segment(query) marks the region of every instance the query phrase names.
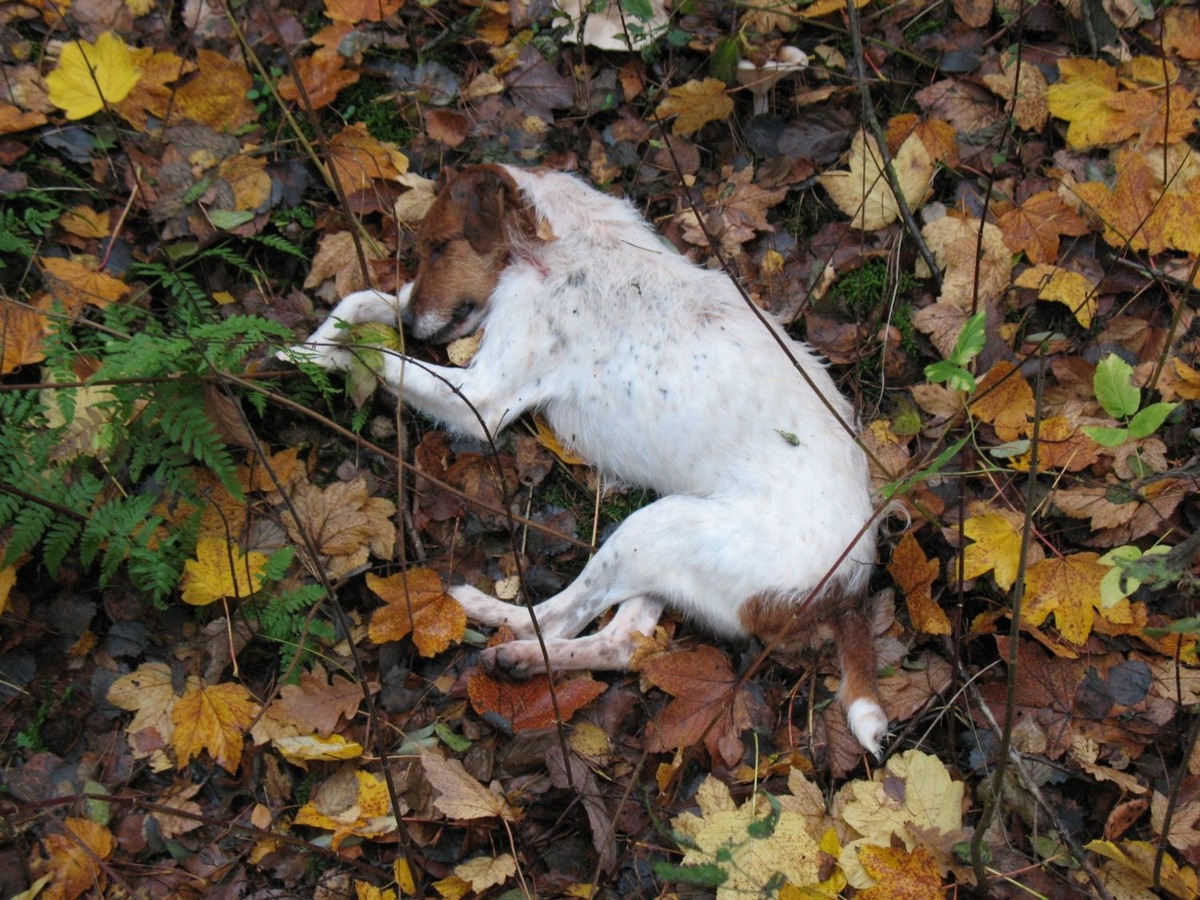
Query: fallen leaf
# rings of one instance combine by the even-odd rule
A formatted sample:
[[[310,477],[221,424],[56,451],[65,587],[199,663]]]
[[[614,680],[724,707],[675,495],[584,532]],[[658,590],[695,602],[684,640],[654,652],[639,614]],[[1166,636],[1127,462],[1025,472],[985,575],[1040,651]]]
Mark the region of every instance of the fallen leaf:
[[[1005,591],[1010,590],[1015,582],[1019,566],[1022,523],[1017,514],[995,512],[983,507],[963,522],[963,534],[974,542],[963,549],[963,578],[972,579],[991,571],[998,587]],[[1027,550],[1027,565],[1043,559],[1041,547],[1032,541]],[[948,576],[951,581],[958,576],[953,564]]]
[[[701,645],[695,648],[650,657],[643,662],[639,671],[646,679],[672,696],[672,700],[659,716],[651,720],[647,729],[646,743],[648,752],[667,752],[697,744],[702,740],[713,757],[733,766],[741,757],[740,734],[754,723],[754,710],[758,704],[741,685],[725,654],[712,646]]]
[[[1079,214],[1069,207],[1056,191],[1043,191],[1030,197],[1018,206],[1005,212],[999,217],[997,224],[1003,234],[1004,242],[1014,253],[1023,251],[1031,263],[1055,263],[1058,258],[1061,235],[1081,236],[1090,232],[1090,226]]]
[[[469,774],[457,759],[447,759],[429,750],[421,750],[420,757],[422,768],[428,781],[438,793],[433,802],[434,806],[450,819],[468,821],[476,819],[496,817],[515,822],[518,817],[516,812],[500,794],[485,787]]]
[[[1154,896],[1154,890],[1160,883],[1165,893],[1174,898],[1194,898],[1200,890],[1200,880],[1192,868],[1181,866],[1168,854],[1161,854],[1158,845],[1150,842],[1136,841],[1115,843],[1109,841],[1093,840],[1083,849],[1109,859],[1100,872],[1110,891],[1129,896]]]
[[[472,891],[481,892],[491,887],[502,885],[516,873],[516,860],[510,853],[502,853],[495,857],[485,856],[477,857],[455,866],[454,874],[467,883]]]
[[[1064,639],[1077,646],[1083,645],[1092,631],[1094,618],[1097,613],[1109,621],[1118,624],[1131,622],[1130,602],[1124,599],[1105,608],[1101,601],[1100,584],[1110,567],[1100,563],[1098,553],[1084,552],[1058,557],[1051,557],[1028,567],[1026,575],[1026,595],[1022,610],[1022,620],[1035,627],[1040,626],[1052,612],[1058,629]]]
[[[279,83],[279,94],[283,99],[294,102],[304,101],[314,110],[324,108],[334,101],[341,90],[359,81],[359,72],[345,67],[346,60],[336,48],[321,47],[310,56],[296,59],[296,72],[300,80],[300,87],[291,75],[285,76]],[[378,3],[365,4],[378,7]]]
[[[409,811],[402,801],[399,811],[393,808],[385,781],[370,772],[344,768],[318,785],[310,801],[297,810],[293,824],[321,828],[332,832],[330,846],[335,852],[348,837],[382,838],[394,834],[397,828],[396,815]]]
[[[325,0],[325,10],[328,18],[336,22],[356,23],[361,21],[374,22],[381,22],[396,15],[402,7],[404,0]]]
[[[553,686],[553,699],[551,695],[551,683],[548,676],[540,675],[517,682],[494,679],[481,672],[474,672],[468,677],[467,690],[472,706],[477,713],[498,715],[509,722],[514,732],[551,727],[556,723],[555,702],[562,722],[568,722],[577,711],[590,703],[606,690],[606,685],[586,675],[558,681]]]
[[[922,847],[917,847],[910,852],[900,848],[865,845],[858,850],[858,860],[867,874],[875,881],[874,885],[855,895],[862,900],[939,900],[945,897],[943,882],[937,863],[932,854]]]
[[[64,110],[68,119],[75,120],[87,117],[122,100],[129,95],[141,77],[141,71],[134,64],[130,49],[116,33],[110,31],[100,34],[94,44],[83,40],[72,41],[64,45],[57,66],[46,77],[49,99],[56,106]]]
[[[327,684],[324,671],[316,670],[302,673],[297,684],[285,684],[280,688],[278,697],[268,707],[277,717],[291,722],[303,733],[333,734],[341,720],[352,721],[363,701],[362,686],[336,673]],[[373,691],[379,686],[371,685]]]
[[[242,755],[245,733],[258,711],[258,705],[243,685],[232,683],[205,685],[196,676],[190,676],[184,694],[175,705],[171,715],[175,727],[172,742],[177,761],[177,768],[181,770],[203,750],[207,750],[216,762],[230,773],[236,772]]]
[[[877,230],[899,219],[899,206],[884,173],[882,158],[875,138],[861,129],[854,137],[849,153],[849,169],[823,173],[817,177],[840,210],[851,217],[851,226],[870,231]],[[936,168],[924,144],[916,134],[910,134],[892,157],[899,186],[910,210],[915,211],[927,197]]]
[[[110,233],[110,215],[108,210],[97,212],[90,207],[81,205],[73,207],[62,214],[59,218],[57,224],[65,231],[78,237],[89,239],[93,238],[97,239],[107,237]]]
[[[240,547],[221,538],[200,537],[195,548],[196,557],[185,562],[181,598],[184,602],[196,606],[204,606],[223,598],[238,599],[250,596],[261,589],[263,572],[267,559],[266,554],[254,550],[244,555]]]
[[[675,117],[671,133],[682,136],[691,134],[710,122],[724,120],[732,114],[734,105],[722,81],[714,78],[707,78],[702,81],[692,80],[667,90],[668,97],[660,103],[654,114],[660,120]]]
[[[1078,272],[1070,271],[1051,264],[1034,265],[1021,274],[1013,283],[1017,286],[1038,290],[1038,299],[1061,303],[1069,308],[1082,328],[1090,328],[1098,306],[1097,283]]]
[[[334,483],[322,489],[307,482],[297,485],[291,499],[296,516],[286,516],[285,521],[288,532],[297,546],[306,547],[306,534],[319,554],[318,560],[305,559],[307,565],[323,567],[329,577],[335,580],[366,563],[371,554],[380,559],[391,559],[397,531],[392,519],[397,509],[391,500],[369,496],[365,479],[358,478],[348,483]]]
[[[46,277],[47,288],[54,300],[62,304],[69,315],[76,315],[87,305],[103,308],[129,294],[131,289],[128,285],[98,268],[98,260],[91,256],[83,255],[68,259],[57,257],[40,257],[39,262]]]
[[[209,50],[199,48],[196,52],[198,72],[177,90],[173,103],[180,116],[210,127],[219,132],[232,133],[257,119],[257,111],[248,96],[254,82],[238,54],[231,57]]]
[[[0,296],[0,334],[4,335],[0,343],[0,375],[8,374],[23,366],[40,362],[46,358],[42,348],[42,342],[47,324],[45,316],[36,309],[4,296]]]
[[[330,139],[328,163],[333,173],[339,180],[346,194],[370,189],[373,180],[396,181],[401,174],[408,172],[409,162],[407,157],[392,145],[382,142],[371,136],[363,123],[350,124]]]
[[[1018,60],[1002,54],[1000,74],[983,75],[982,80],[994,93],[1012,103],[1012,114],[1018,126],[1028,131],[1041,132],[1049,118],[1049,111],[1047,103],[1047,81],[1037,65],[1028,60]]]
[[[417,568],[382,578],[368,572],[366,579],[367,587],[388,604],[372,613],[367,636],[377,644],[401,640],[411,632],[421,656],[432,657],[461,641],[466,625],[466,616],[461,604],[445,591],[441,578],[435,571],[427,568]]]
[[[939,573],[940,567],[937,559],[928,559],[912,532],[906,532],[898,543],[887,568],[896,583],[904,593],[914,631],[930,634],[949,635],[952,631],[951,623],[945,613],[933,600],[931,588]]]
[[[36,877],[51,876],[50,888],[37,896],[50,900],[72,900],[85,894],[94,895],[94,892],[103,892],[107,883],[105,860],[110,858],[117,843],[109,829],[86,818],[68,817],[62,821],[62,829],[67,833],[53,832],[41,840],[40,852],[33,852],[29,859],[30,872]]]
[[[1011,249],[1005,244],[1003,234],[995,224],[989,222],[981,224],[978,219],[962,219],[950,216],[944,216],[928,223],[922,229],[922,234],[938,264],[945,272],[939,302],[952,305],[967,314],[972,314],[981,308],[998,300],[1009,285],[1013,262]],[[922,270],[924,263],[918,263],[918,271]]]

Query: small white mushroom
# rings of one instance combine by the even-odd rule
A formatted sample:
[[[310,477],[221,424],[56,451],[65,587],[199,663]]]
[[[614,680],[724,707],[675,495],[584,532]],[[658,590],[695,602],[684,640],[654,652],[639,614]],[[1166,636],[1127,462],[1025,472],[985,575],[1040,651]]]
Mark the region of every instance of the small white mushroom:
[[[583,40],[586,45],[607,51],[639,51],[652,42],[667,28],[669,21],[665,0],[649,0],[653,15],[649,21],[643,21],[627,13],[623,24],[619,0],[610,0],[602,11],[588,13],[584,28]],[[571,30],[563,37],[564,43],[575,43],[578,39],[578,26],[586,0],[555,0],[554,6],[568,16],[571,23]],[[627,41],[625,25],[631,25]]]
[[[759,65],[748,59],[739,60],[736,78],[738,82],[749,89],[753,95],[753,109],[755,116],[767,113],[769,92],[780,79],[808,66],[808,55],[798,48],[790,45],[782,45],[775,52],[773,56]]]

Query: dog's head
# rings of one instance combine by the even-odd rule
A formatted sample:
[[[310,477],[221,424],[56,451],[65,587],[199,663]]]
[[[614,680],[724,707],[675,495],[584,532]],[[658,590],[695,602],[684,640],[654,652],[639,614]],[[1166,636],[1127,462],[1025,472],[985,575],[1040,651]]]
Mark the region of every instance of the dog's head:
[[[488,301],[517,243],[529,240],[536,232],[534,212],[522,198],[514,180],[503,168],[493,165],[476,165],[459,172],[445,168],[440,176],[438,194],[418,231],[416,251],[418,266],[407,317],[413,336],[438,343],[448,342],[476,330],[486,314]]]

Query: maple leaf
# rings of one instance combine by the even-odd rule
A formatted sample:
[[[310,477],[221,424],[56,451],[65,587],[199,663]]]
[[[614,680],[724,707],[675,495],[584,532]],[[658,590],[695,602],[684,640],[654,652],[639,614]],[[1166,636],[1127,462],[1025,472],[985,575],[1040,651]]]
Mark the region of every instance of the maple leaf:
[[[304,732],[315,732],[326,735],[334,733],[340,720],[351,721],[356,714],[363,700],[363,690],[359,684],[341,676],[335,674],[327,685],[323,670],[318,670],[302,673],[297,684],[287,684],[280,688],[278,697],[267,709],[275,711],[278,718],[285,718]],[[372,693],[378,689],[378,685],[371,684]]]
[[[932,854],[920,846],[911,852],[897,848],[866,845],[858,850],[858,860],[867,874],[877,883],[855,895],[863,900],[941,900],[945,895],[937,863]]]
[[[1032,131],[1041,131],[1050,117],[1047,102],[1047,81],[1038,67],[1027,60],[1017,60],[1004,54],[1001,59],[1001,72],[997,74],[987,74],[982,77],[983,82],[997,95],[1013,103],[1012,110],[1013,117],[1020,128]]]
[[[345,58],[334,47],[321,47],[310,56],[296,60],[296,72],[304,89],[302,94],[294,78],[289,74],[280,81],[278,89],[282,98],[295,102],[304,97],[314,110],[327,106],[335,100],[339,91],[359,81],[359,71],[345,68]],[[378,7],[378,3],[368,4]]]
[[[461,641],[466,625],[466,616],[461,604],[446,592],[437,573],[429,568],[417,568],[404,572],[399,572],[386,578],[367,573],[366,582],[369,589],[388,604],[372,614],[367,636],[377,644],[401,640],[412,631],[414,643],[423,657],[431,657],[445,650],[452,644]]]
[[[72,41],[64,45],[57,66],[46,77],[49,99],[56,106],[64,110],[68,119],[74,120],[84,118],[100,111],[107,104],[116,104],[128,96],[141,77],[141,71],[134,64],[130,49],[114,31],[101,33],[94,44],[83,40]]]
[[[396,812],[407,813],[407,807],[401,800],[401,808],[394,812],[385,780],[367,771],[344,768],[317,786],[310,801],[297,810],[294,824],[320,828],[333,832],[329,846],[336,851],[345,839],[352,836],[374,838],[394,834],[397,827]]]
[[[977,507],[977,513],[966,519],[963,524],[963,534],[974,542],[963,549],[963,578],[972,579],[991,571],[998,586],[1005,591],[1010,590],[1015,582],[1019,566],[1022,523],[1015,514],[991,511],[984,507]],[[1031,542],[1027,551],[1028,563],[1042,559],[1042,552],[1039,546]]]
[[[1038,289],[1038,299],[1061,303],[1069,308],[1082,327],[1089,329],[1098,306],[1097,283],[1085,275],[1048,264],[1039,264],[1031,267],[1020,275],[1013,283],[1019,287]]]
[[[175,92],[174,105],[181,116],[224,133],[232,133],[257,119],[257,110],[247,97],[253,85],[253,79],[238,57],[231,58],[211,50],[197,49],[196,54],[198,72]]]
[[[653,656],[642,663],[639,671],[650,682],[673,696],[672,700],[658,717],[650,721],[646,740],[648,752],[662,752],[695,745],[702,738],[711,755],[731,766],[741,758],[742,746],[738,735],[752,725],[758,702],[742,687],[725,654],[711,646],[702,645],[692,649]]]
[[[325,11],[328,18],[335,22],[356,23],[362,21],[381,22],[395,15],[403,5],[403,0],[325,0]]]
[[[0,343],[0,375],[8,374],[22,366],[39,362],[45,359],[45,354],[42,350],[42,342],[48,323],[44,315],[39,311],[0,295],[0,334],[4,335]],[[46,307],[50,306],[48,295],[43,295]]]
[[[454,867],[454,875],[465,882],[471,891],[481,892],[491,887],[502,885],[516,873],[517,866],[515,858],[510,853],[503,853],[495,857],[487,856],[476,857]]]
[[[950,634],[952,630],[951,624],[945,613],[933,600],[931,588],[939,573],[939,565],[936,559],[928,559],[912,533],[907,531],[898,544],[887,569],[904,593],[914,630],[928,634]]]
[[[945,271],[939,303],[953,305],[964,313],[975,313],[979,307],[996,301],[1009,286],[1013,254],[1006,244],[999,228],[990,222],[980,224],[979,219],[962,219],[950,216],[943,216],[928,223],[922,229],[922,234],[939,266]],[[920,262],[917,273],[929,274]]]
[[[39,127],[48,121],[45,114],[37,111],[25,111],[14,105],[0,103],[0,134],[8,134],[28,130]]]
[[[328,164],[348,194],[369,189],[373,180],[394,181],[409,170],[409,159],[393,145],[379,141],[368,132],[365,125],[357,123],[349,125],[329,140]]]
[[[654,114],[658,120],[676,117],[672,125],[672,133],[683,136],[693,133],[710,122],[727,119],[733,111],[735,105],[727,93],[723,82],[714,78],[707,78],[702,81],[692,80],[667,90],[668,96],[659,105]]]
[[[242,755],[245,733],[258,711],[258,705],[244,686],[234,683],[204,685],[198,677],[190,676],[184,694],[175,705],[171,714],[174,730],[172,745],[176,755],[178,769],[182,769],[202,750],[207,750],[216,762],[230,773],[236,772]]]
[[[384,560],[391,557],[396,534],[391,518],[396,512],[395,504],[388,499],[369,497],[365,478],[360,477],[350,482],[334,483],[323,489],[306,482],[297,486],[291,500],[299,523],[290,516],[285,519],[288,531],[297,545],[306,546],[302,529],[308,534],[320,555],[318,560],[305,560],[308,565],[323,565],[329,577],[336,579],[366,563],[371,554]]]
[[[40,853],[36,852],[31,855],[29,862],[31,872],[35,877],[50,876],[51,888],[39,896],[49,898],[71,898],[103,892],[106,884],[106,868],[102,862],[110,857],[115,847],[114,835],[104,826],[85,818],[66,817],[61,825],[66,833],[53,833],[42,839]]]
[[[63,305],[70,316],[79,313],[86,304],[102,308],[126,296],[132,290],[128,285],[98,268],[98,260],[88,255],[81,255],[70,259],[54,257],[40,257],[39,262],[47,278],[47,287],[54,299]]]
[[[1084,552],[1065,556],[1049,558],[1028,567],[1026,575],[1026,595],[1021,619],[1036,628],[1053,612],[1058,632],[1069,642],[1077,646],[1083,645],[1091,633],[1096,612],[1114,624],[1130,623],[1132,614],[1127,599],[1105,607],[1101,601],[1101,583],[1111,567],[1100,563],[1098,553]]]
[[[576,711],[587,705],[606,690],[606,685],[586,675],[559,681],[553,685],[552,698],[550,676],[540,675],[517,682],[495,679],[481,672],[474,672],[468,677],[467,692],[473,708],[481,715],[491,714],[500,716],[509,723],[514,732],[551,727],[556,723],[555,702],[562,722],[570,721]]]
[[[875,881],[865,869],[858,855],[867,846],[890,847],[896,839],[910,852],[921,846],[931,852],[940,870],[948,869],[951,861],[940,840],[958,835],[962,827],[963,783],[952,779],[944,764],[935,757],[916,750],[909,750],[889,760],[886,766],[874,773],[872,780],[850,782],[841,789],[835,803],[841,810],[845,823],[862,836],[849,842],[842,848],[839,863],[850,884],[858,888],[871,887]]]
[[[1117,173],[1115,182],[1111,188],[1101,182],[1086,182],[1076,185],[1075,192],[1101,222],[1105,241],[1115,247],[1129,246],[1133,250],[1159,254],[1173,245],[1168,206],[1160,202],[1162,195],[1160,180],[1143,154],[1122,150],[1114,156],[1114,166]]]
[[[991,424],[1000,440],[1006,442],[1015,440],[1026,433],[1035,412],[1035,403],[1033,391],[1015,364],[1005,360],[999,360],[978,383],[975,400],[969,406],[971,413],[980,419]]]
[[[816,808],[806,804],[804,794],[775,797],[759,790],[738,807],[727,786],[709,773],[697,790],[694,800],[700,810],[699,814],[685,812],[671,821],[673,830],[687,840],[682,865],[693,867],[714,867],[724,876],[716,886],[716,897],[720,900],[767,894],[766,886],[784,880],[794,888],[818,886],[822,865],[828,860],[819,839],[824,831],[824,804]],[[789,786],[795,784],[803,791],[802,785],[789,779]]]
[[[882,157],[874,137],[861,130],[855,134],[849,153],[849,169],[823,173],[817,177],[840,210],[851,217],[851,226],[870,231],[881,229],[900,217],[899,205],[884,173]],[[928,195],[936,167],[924,144],[916,134],[910,134],[892,157],[899,186],[910,210],[915,211]]]
[[[151,117],[166,122],[173,107],[175,90],[168,85],[194,70],[195,66],[174,53],[153,51],[149,48],[132,49],[133,62],[142,72],[142,76],[132,91],[116,105],[117,112],[128,122],[140,131],[146,131]]]
[[[420,751],[421,764],[426,778],[438,793],[433,802],[434,806],[450,819],[469,821],[474,819],[498,817],[510,821],[517,821],[518,814],[498,791],[489,790],[469,774],[458,759],[447,759],[429,750]]]
[[[1088,223],[1064,201],[1056,191],[1043,191],[1028,198],[1020,205],[1002,214],[996,223],[1003,234],[1005,244],[1014,252],[1023,252],[1032,264],[1057,262],[1061,235],[1081,236],[1091,231]]]
[[[288,761],[303,768],[307,767],[307,762],[346,760],[361,757],[364,748],[357,742],[349,741],[337,734],[325,736],[311,735],[282,735],[272,738],[272,743]]]
[[[110,215],[107,210],[99,212],[93,210],[90,206],[80,205],[65,211],[59,218],[57,225],[69,233],[86,239],[107,237],[111,232]]]
[[[1163,32],[1162,39],[1164,48],[1185,59],[1194,60],[1200,59],[1200,9],[1193,7],[1173,7],[1166,10],[1163,16]]]
[[[1093,840],[1083,849],[1109,859],[1100,873],[1110,890],[1133,896],[1135,891],[1144,896],[1151,896],[1159,884],[1169,896],[1176,898],[1193,898],[1200,890],[1200,880],[1193,869],[1181,866],[1169,855],[1162,855],[1157,844],[1142,841],[1116,842]]]
[[[237,545],[219,538],[203,537],[198,540],[195,551],[197,558],[186,561],[181,582],[183,601],[194,606],[204,606],[223,598],[238,599],[250,596],[261,589],[264,570],[268,559],[267,554],[252,551],[244,555]]]

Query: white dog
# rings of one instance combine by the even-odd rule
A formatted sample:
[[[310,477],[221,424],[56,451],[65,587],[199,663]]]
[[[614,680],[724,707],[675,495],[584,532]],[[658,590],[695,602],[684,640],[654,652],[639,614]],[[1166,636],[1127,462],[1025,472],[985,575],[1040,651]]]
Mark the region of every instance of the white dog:
[[[520,639],[484,651],[483,667],[520,677],[549,669],[625,669],[631,661],[634,632],[651,634],[665,605],[723,636],[806,643],[834,640],[844,673],[839,694],[855,737],[876,754],[888,726],[876,690],[875,657],[867,612],[867,585],[876,542],[866,460],[847,427],[854,414],[810,349],[760,321],[725,274],[703,269],[667,248],[632,207],[562,173],[486,165],[443,174],[442,187],[418,233],[416,279],[395,298],[368,290],[348,296],[300,351],[328,368],[345,368],[351,351],[341,344],[343,324],[404,319],[414,337],[444,343],[484,327],[482,342],[467,368],[443,368],[388,354],[380,377],[404,402],[463,434],[486,439],[531,410],[540,410],[560,438],[609,477],[655,490],[662,498],[627,517],[567,589],[533,608],[549,657],[543,657],[527,608],[498,601],[467,585],[450,589],[472,619],[490,625],[508,624]],[[590,636],[576,636],[609,607],[617,607],[609,623]]]

